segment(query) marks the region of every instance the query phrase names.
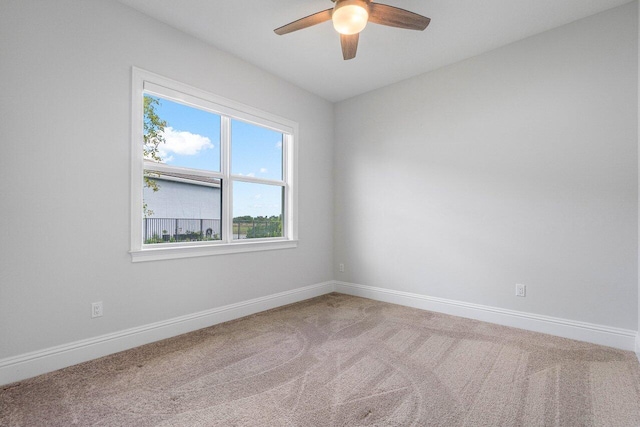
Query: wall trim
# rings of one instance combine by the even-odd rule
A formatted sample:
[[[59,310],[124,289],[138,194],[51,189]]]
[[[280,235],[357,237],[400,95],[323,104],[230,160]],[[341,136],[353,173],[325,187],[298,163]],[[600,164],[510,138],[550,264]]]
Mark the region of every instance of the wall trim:
[[[120,331],[92,338],[77,341],[0,360],[0,385],[2,385],[21,380],[146,344],[168,338],[246,316],[329,293],[334,290],[333,282],[329,281],[228,305]]]
[[[529,313],[470,303],[400,291],[351,283],[334,281],[336,292],[427,310],[518,328],[597,344],[636,352],[640,361],[640,335],[637,331]]]

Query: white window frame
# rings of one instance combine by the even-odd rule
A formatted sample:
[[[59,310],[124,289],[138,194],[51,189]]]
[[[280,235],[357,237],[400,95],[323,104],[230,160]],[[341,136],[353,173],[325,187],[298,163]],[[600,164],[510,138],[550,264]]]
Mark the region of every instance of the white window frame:
[[[297,246],[298,233],[297,218],[297,144],[298,126],[296,122],[257,109],[210,93],[147,71],[133,67],[132,74],[131,177],[131,251],[132,262],[149,261],[279,249],[293,248]],[[144,170],[143,147],[143,96],[146,92],[150,94],[208,111],[221,116],[221,158],[220,172],[198,171],[198,174],[222,179],[222,214],[221,222],[222,240],[212,241],[147,244],[143,244],[143,178]],[[233,181],[276,185],[284,188],[283,215],[283,237],[271,238],[234,240],[232,232],[233,220]],[[230,131],[232,119],[237,119],[275,130],[283,133],[283,177],[281,181],[231,174],[231,160]]]

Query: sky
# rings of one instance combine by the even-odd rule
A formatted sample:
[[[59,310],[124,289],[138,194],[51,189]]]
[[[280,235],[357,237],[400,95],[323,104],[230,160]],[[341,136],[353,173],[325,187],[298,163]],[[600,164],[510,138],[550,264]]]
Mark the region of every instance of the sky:
[[[159,146],[159,154],[164,164],[188,168],[212,171],[220,171],[220,116],[213,113],[154,96],[144,95],[159,100],[160,104],[155,106],[157,115],[168,123],[164,131],[166,143]],[[231,124],[231,174],[278,180],[282,180],[282,147],[283,137],[281,133],[252,124],[232,119]],[[233,216],[263,216],[280,215],[282,211],[282,187],[233,181]]]

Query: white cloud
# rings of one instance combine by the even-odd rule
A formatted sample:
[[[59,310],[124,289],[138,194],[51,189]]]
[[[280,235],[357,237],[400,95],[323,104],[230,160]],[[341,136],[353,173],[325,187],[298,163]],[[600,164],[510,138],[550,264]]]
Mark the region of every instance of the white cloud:
[[[215,147],[214,146],[209,138],[204,136],[186,131],[181,131],[175,130],[171,127],[165,127],[163,135],[166,142],[158,147],[163,160],[168,161],[169,157],[168,153],[174,153],[180,155],[186,155],[190,156],[199,154],[200,151]]]
[[[243,176],[251,177],[255,177],[255,173],[252,172],[247,174],[239,173],[238,174],[238,175]]]
[[[282,148],[282,141],[278,141],[275,145],[275,148]]]
[[[266,173],[268,172],[267,168],[261,168],[260,171],[260,173]]]

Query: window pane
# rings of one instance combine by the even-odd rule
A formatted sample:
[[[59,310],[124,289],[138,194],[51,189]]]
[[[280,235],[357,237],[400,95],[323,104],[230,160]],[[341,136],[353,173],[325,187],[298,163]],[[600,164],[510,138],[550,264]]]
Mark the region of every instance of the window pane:
[[[178,103],[162,98],[144,94],[144,131],[145,137],[144,156],[146,161],[153,161],[172,166],[213,171],[220,171],[220,134],[221,120],[220,116],[212,113]]]
[[[283,179],[282,167],[283,149],[283,134],[279,132],[237,120],[231,120],[232,170],[232,174],[279,180]]]
[[[284,187],[276,186],[235,181],[233,181],[233,239],[283,237],[283,199]]]
[[[146,170],[143,189],[143,243],[152,244],[221,239],[221,180],[212,178],[164,171],[160,174],[152,170]]]

